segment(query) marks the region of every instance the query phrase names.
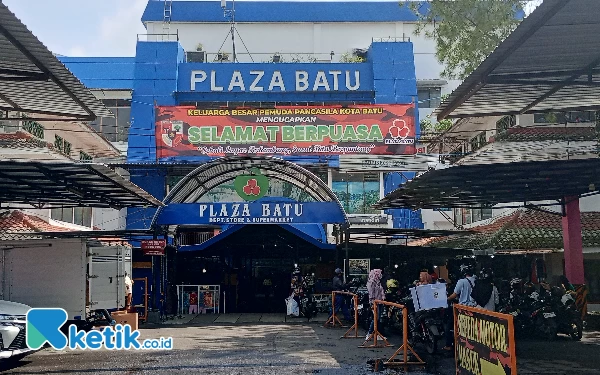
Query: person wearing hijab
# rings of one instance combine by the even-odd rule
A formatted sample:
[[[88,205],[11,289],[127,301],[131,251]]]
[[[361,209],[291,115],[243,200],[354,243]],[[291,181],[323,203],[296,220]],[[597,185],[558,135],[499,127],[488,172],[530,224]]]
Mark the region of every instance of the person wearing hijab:
[[[367,284],[367,288],[369,296],[369,304],[372,305],[375,300],[385,300],[385,295],[383,286],[381,285],[382,273],[382,269],[374,269],[370,272]],[[364,341],[368,341],[371,337],[374,331],[374,321],[375,317],[373,317],[370,327]],[[382,313],[383,309],[378,309],[379,313],[379,317],[376,318],[380,320]],[[379,339],[386,339],[380,336]]]

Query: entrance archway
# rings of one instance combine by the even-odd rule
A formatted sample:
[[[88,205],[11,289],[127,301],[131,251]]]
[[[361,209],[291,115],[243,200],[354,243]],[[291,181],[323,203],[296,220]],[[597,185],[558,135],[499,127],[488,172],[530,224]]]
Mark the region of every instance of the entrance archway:
[[[178,246],[176,272],[170,272],[173,279],[169,282],[183,285],[213,283],[221,280],[222,291],[227,291],[227,311],[256,312],[278,311],[284,307],[280,293],[275,287],[270,291],[266,285],[280,285],[282,294],[289,293],[289,279],[296,264],[311,274],[333,272],[337,258],[334,244],[328,244],[325,224],[348,225],[348,218],[339,200],[324,180],[303,167],[281,159],[270,157],[224,157],[201,166],[182,178],[171,190],[153,217],[152,226],[176,226],[180,229],[215,227],[215,235],[210,239]],[[321,278],[331,280],[332,275],[324,274]],[[282,278],[288,278],[288,282],[282,282]]]

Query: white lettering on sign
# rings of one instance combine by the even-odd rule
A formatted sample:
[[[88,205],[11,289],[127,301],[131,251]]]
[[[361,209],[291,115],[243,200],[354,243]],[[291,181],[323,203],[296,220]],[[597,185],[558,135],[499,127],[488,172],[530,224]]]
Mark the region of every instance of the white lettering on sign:
[[[286,91],[288,87],[292,87],[297,91],[339,91],[344,83],[340,83],[340,78],[344,73],[345,83],[345,89],[351,91],[356,91],[360,89],[360,70],[353,71],[347,70],[343,72],[339,70],[325,71],[319,71],[315,73],[311,73],[301,70],[295,71],[295,82],[286,82],[281,71],[273,71],[270,75],[265,77],[265,71],[259,70],[253,70],[249,71],[250,77],[246,77],[247,82],[250,84],[248,89],[243,77],[242,71],[235,70],[231,74],[228,81],[218,80],[224,83],[228,82],[227,91],[234,91],[236,88],[243,92],[247,91],[256,92],[265,91],[266,82],[269,83],[267,91]],[[197,91],[199,84],[206,82],[210,73],[210,91],[225,91],[225,87],[217,85],[217,76],[223,74],[213,70],[208,73],[202,70],[191,70],[190,87],[191,91]]]
[[[194,70],[191,73],[191,90],[194,91],[196,90],[196,83],[200,83],[205,81],[207,77],[207,76],[206,72],[202,71]]]
[[[256,75],[256,77],[252,83],[250,87],[250,91],[263,91],[263,87],[262,86],[258,86],[258,84],[263,76],[264,76],[264,72],[262,71],[250,71],[250,74],[255,75]]]
[[[303,204],[299,203],[263,203],[259,206],[254,204],[254,212],[251,211],[251,205],[247,203],[230,203],[228,204],[199,204],[199,211],[200,217],[208,217],[211,223],[229,223],[236,222],[240,223],[249,222],[293,222],[294,217],[301,217],[303,214]],[[269,221],[275,218],[283,218],[278,221]]]

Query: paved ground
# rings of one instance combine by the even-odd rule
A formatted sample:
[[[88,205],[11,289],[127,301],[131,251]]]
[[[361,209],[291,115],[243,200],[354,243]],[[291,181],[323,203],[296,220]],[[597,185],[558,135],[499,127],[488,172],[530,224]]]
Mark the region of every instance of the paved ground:
[[[296,320],[291,323],[245,323],[250,317],[242,319],[238,317],[235,324],[225,322],[221,323],[201,324],[200,320],[209,318],[199,318],[185,325],[173,325],[142,329],[142,338],[174,337],[174,347],[173,351],[68,351],[60,352],[48,349],[34,354],[16,364],[4,368],[2,374],[189,374],[208,373],[212,375],[227,374],[295,374],[318,373],[326,375],[355,375],[372,373],[374,366],[367,364],[377,358],[388,358],[400,344],[399,338],[390,337],[394,347],[377,349],[358,348],[362,339],[338,339],[345,330],[323,328],[321,324]],[[552,343],[528,342],[518,343],[518,357],[519,375],[540,374],[556,375],[569,374],[600,374],[600,332],[588,332],[583,342],[573,342],[565,338]],[[445,355],[425,357],[427,367],[411,370],[411,375],[430,374],[449,375],[455,373],[453,357]],[[389,369],[382,373],[395,373]]]

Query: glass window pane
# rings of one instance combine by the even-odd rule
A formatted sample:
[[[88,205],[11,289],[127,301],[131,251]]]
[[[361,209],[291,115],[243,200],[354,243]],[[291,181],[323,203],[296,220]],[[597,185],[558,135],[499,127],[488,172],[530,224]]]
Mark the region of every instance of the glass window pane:
[[[126,142],[128,138],[128,134],[129,130],[131,109],[130,107],[121,107],[123,108],[118,108],[117,113],[117,130],[118,132],[117,137],[117,141],[121,141]]]
[[[107,140],[111,142],[116,142],[117,134],[116,118],[115,118],[106,117],[102,118],[102,133]]]
[[[429,89],[423,88],[417,90],[418,98],[418,104],[420,108],[431,108],[430,100],[430,96]]]
[[[73,224],[79,225],[83,225],[83,208],[81,207],[78,207],[74,208],[74,217]]]
[[[62,221],[62,208],[53,208],[55,209],[51,209],[51,219],[56,220]]]
[[[82,225],[86,227],[91,227],[92,225],[92,208],[90,207],[82,207],[83,215]]]

